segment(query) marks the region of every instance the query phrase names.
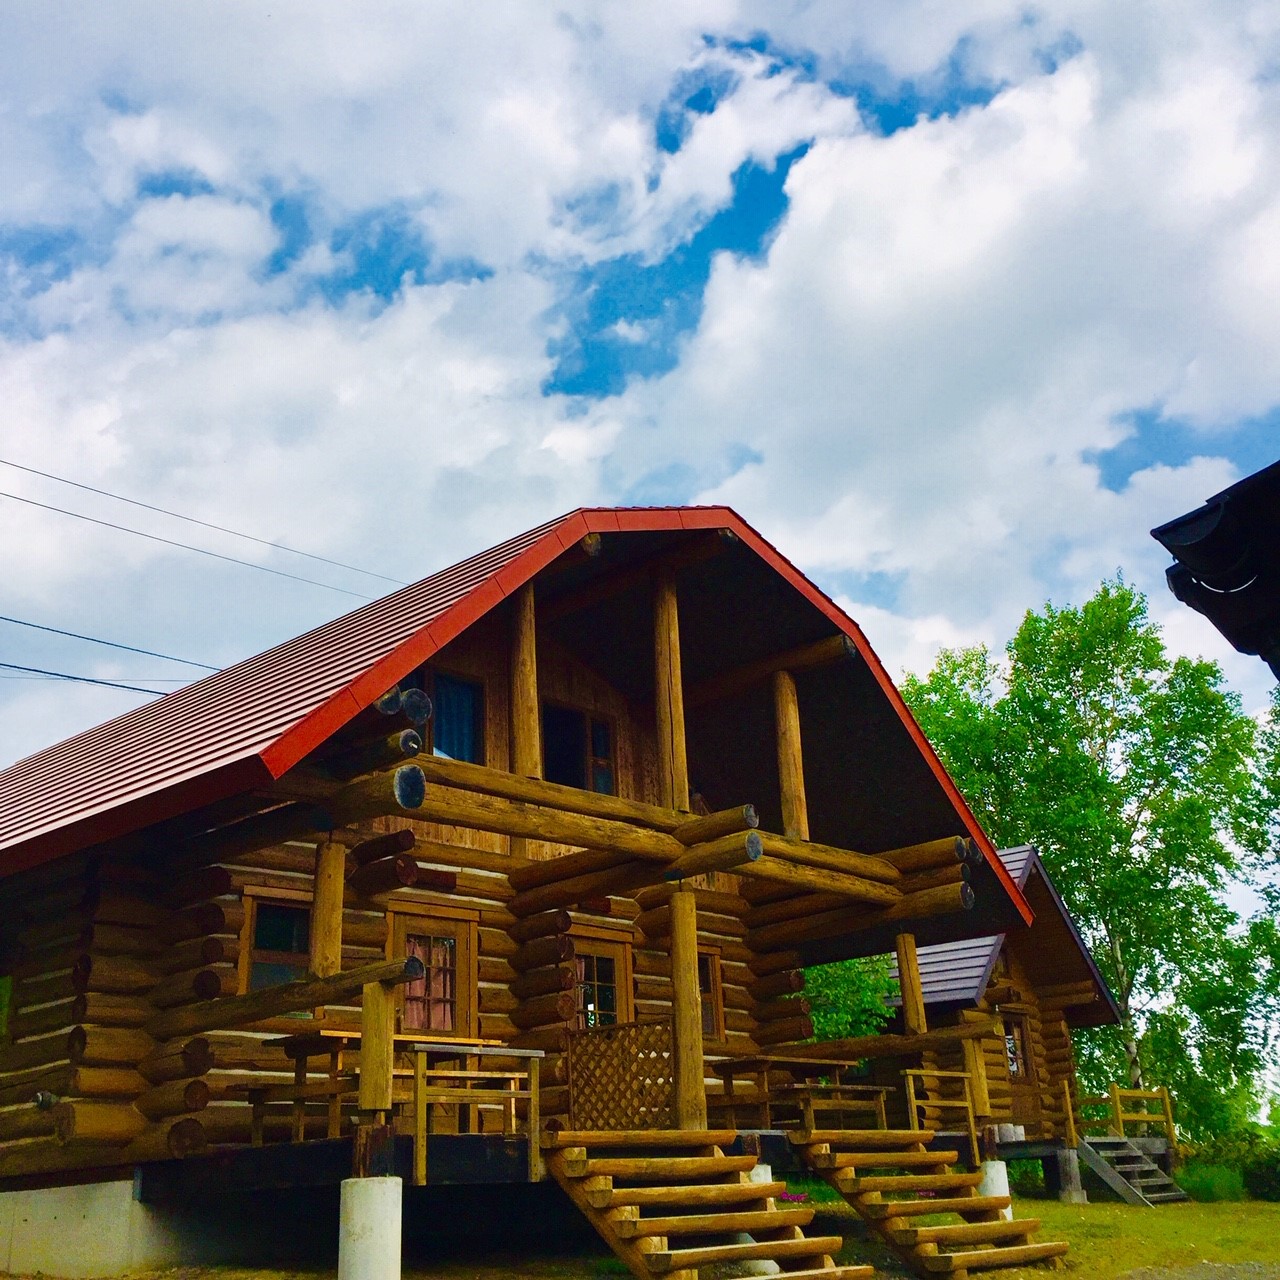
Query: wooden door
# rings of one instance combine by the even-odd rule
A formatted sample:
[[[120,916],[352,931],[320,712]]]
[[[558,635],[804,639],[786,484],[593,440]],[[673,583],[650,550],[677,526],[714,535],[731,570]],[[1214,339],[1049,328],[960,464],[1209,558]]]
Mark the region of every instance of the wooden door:
[[[1041,1118],[1040,1089],[1032,1048],[1029,1021],[1025,1015],[1005,1013],[1004,1020],[1006,1055],[1008,1063],[1012,1097],[1012,1123],[1026,1126],[1029,1138],[1038,1136]]]

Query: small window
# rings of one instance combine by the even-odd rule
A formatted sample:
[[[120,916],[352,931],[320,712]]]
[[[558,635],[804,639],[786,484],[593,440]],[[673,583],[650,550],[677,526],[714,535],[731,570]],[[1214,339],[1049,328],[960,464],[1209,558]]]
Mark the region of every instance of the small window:
[[[615,957],[589,954],[577,956],[578,984],[578,1020],[581,1027],[615,1026],[619,1020],[618,966]]]
[[[722,1040],[724,1036],[723,1000],[719,956],[710,952],[700,952],[698,956],[698,971],[702,1019],[702,1029],[705,1039]]]
[[[544,703],[542,714],[544,777],[549,781],[602,794],[616,794],[612,725],[608,721],[591,716],[580,710]]]
[[[431,917],[410,913],[396,913],[393,917],[394,955],[412,956],[421,960],[425,971],[423,979],[402,985],[400,999],[400,1027],[405,1032],[429,1031],[433,1036],[474,1035],[475,975],[473,971],[474,926],[470,921]]]
[[[253,899],[251,948],[249,958],[248,990],[257,990],[278,985],[306,977],[309,969],[309,942],[310,910],[309,906],[288,904]]]
[[[479,683],[437,673],[432,682],[432,746],[434,754],[456,760],[481,764],[485,763],[483,705],[483,686]]]
[[[1006,1020],[1005,1045],[1010,1077],[1014,1079],[1025,1079],[1027,1075],[1026,1030],[1024,1020]]]

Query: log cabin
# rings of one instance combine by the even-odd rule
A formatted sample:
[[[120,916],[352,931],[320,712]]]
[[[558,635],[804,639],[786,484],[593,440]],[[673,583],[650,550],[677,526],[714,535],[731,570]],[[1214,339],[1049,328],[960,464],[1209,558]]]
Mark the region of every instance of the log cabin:
[[[926,1051],[910,1064],[928,1070],[968,1073],[971,1081],[986,1083],[974,1106],[980,1123],[1003,1126],[1004,1144],[1057,1142],[1074,1147],[1085,1128],[1072,1041],[1073,1029],[1118,1024],[1121,1018],[1113,997],[1075,923],[1033,846],[1024,845],[999,851],[999,857],[1036,913],[1030,926],[987,937],[960,940],[919,948],[918,957],[923,996],[931,1027],[977,1023],[991,1030],[982,1038]],[[938,1093],[954,1098],[958,1094],[955,1078],[941,1077]],[[970,1071],[980,1054],[982,1072]]]
[[[474,1182],[555,1182],[635,1275],[694,1280],[700,1268],[769,1259],[794,1276],[871,1274],[833,1261],[840,1239],[803,1233],[813,1211],[786,1206],[760,1161],[762,1132],[839,1189],[889,1245],[924,1275],[1061,1259],[1065,1244],[1031,1242],[1032,1224],[1006,1223],[1007,1198],[982,1194],[975,1153],[929,1146],[933,1133],[884,1125],[859,1134],[821,1123],[844,1066],[867,1055],[966,1039],[974,1028],[928,1028],[916,947],[1003,934],[1030,923],[1034,912],[944,770],[858,626],[729,508],[576,510],[0,772],[0,920],[13,1000],[0,1059],[0,1224],[66,1215],[71,1193],[113,1217],[208,1191],[400,1174],[416,1195]],[[902,971],[904,1030],[886,1043],[814,1042],[801,970],[821,961],[893,951]],[[109,1253],[95,1234],[85,1274],[112,1274],[139,1256]],[[922,1212],[951,1212],[955,1225],[916,1227]]]

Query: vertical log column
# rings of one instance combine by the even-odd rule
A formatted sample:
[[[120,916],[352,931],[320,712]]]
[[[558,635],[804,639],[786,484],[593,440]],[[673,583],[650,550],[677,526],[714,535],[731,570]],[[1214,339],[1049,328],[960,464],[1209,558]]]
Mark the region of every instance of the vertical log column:
[[[312,975],[316,977],[330,977],[341,970],[343,904],[346,850],[343,845],[333,842],[322,842],[317,847],[314,883],[314,893],[310,925],[309,964]]]
[[[516,775],[536,779],[542,778],[542,759],[536,651],[536,612],[533,583],[527,583],[518,594],[515,602],[510,667],[511,675],[510,723],[511,771]],[[523,837],[512,837],[509,844],[514,857],[528,856],[528,840]]]
[[[670,899],[672,957],[675,1121],[680,1129],[706,1130],[707,1120],[701,1003],[698,973],[696,898],[692,889],[680,887]]]
[[[784,835],[807,841],[810,835],[804,779],[798,699],[794,678],[789,672],[780,670],[773,676],[776,727],[778,768]]]
[[[915,937],[907,932],[896,936],[895,945],[900,984],[905,1034],[911,1035],[924,1034],[927,1030],[926,1014],[919,968]]]
[[[690,807],[681,668],[677,595],[673,576],[665,575],[657,583],[654,604],[655,642],[655,695],[660,796],[662,806],[688,812]]]

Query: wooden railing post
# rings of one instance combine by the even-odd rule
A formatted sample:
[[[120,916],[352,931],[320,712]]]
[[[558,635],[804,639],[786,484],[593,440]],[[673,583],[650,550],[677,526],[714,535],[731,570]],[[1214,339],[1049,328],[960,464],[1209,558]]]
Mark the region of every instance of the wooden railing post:
[[[1120,1089],[1119,1085],[1113,1082],[1109,1088],[1109,1095],[1112,1113],[1112,1123],[1114,1132],[1122,1138],[1125,1134],[1123,1116],[1123,1107]]]
[[[909,1128],[914,1131],[920,1128],[917,1112],[917,1103],[914,1085],[914,1076],[909,1072],[904,1072],[904,1081],[907,1098],[908,1122]]]
[[[673,1044],[676,1127],[682,1129],[707,1129],[707,1117],[701,1000],[699,986],[697,940],[696,897],[690,888],[680,887],[671,895],[671,923],[673,1002]]]
[[[527,1085],[529,1092],[527,1115],[528,1145],[528,1175],[531,1182],[541,1181],[544,1175],[543,1162],[541,1154],[540,1085],[540,1061],[538,1057],[530,1057],[528,1061]]]
[[[1069,1079],[1064,1078],[1062,1085],[1063,1089],[1065,1136],[1067,1144],[1071,1149],[1076,1149],[1079,1145],[1079,1136],[1076,1128],[1073,1104]]]
[[[654,598],[655,683],[660,802],[665,807],[687,812],[690,807],[681,665],[677,597],[673,575],[667,574],[658,581]]]
[[[384,1123],[391,1110],[394,1060],[395,984],[375,982],[364,985],[362,1001],[359,1088],[359,1110],[368,1115],[373,1123]]]
[[[1172,1105],[1172,1099],[1166,1086],[1161,1086],[1159,1091],[1164,1117],[1164,1121],[1170,1153],[1171,1160],[1176,1163],[1178,1156],[1178,1145]]]

